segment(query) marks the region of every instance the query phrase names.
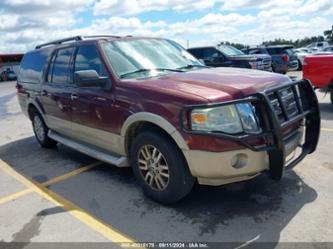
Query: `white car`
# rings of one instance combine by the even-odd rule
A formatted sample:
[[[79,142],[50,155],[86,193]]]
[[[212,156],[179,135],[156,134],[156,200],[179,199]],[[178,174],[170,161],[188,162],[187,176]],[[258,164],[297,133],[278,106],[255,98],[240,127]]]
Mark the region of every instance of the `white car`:
[[[301,48],[299,49],[294,49],[295,54],[296,53],[298,61],[298,70],[302,70],[302,66],[304,61],[305,56],[311,55],[311,53],[305,51],[305,49]]]
[[[332,55],[333,51],[333,46],[329,46],[330,47],[326,47],[324,50],[323,48],[323,52],[331,53]]]
[[[307,48],[316,48],[320,50],[326,49],[325,48],[330,46],[330,44],[328,42],[324,41],[322,42],[314,42],[307,46]]]

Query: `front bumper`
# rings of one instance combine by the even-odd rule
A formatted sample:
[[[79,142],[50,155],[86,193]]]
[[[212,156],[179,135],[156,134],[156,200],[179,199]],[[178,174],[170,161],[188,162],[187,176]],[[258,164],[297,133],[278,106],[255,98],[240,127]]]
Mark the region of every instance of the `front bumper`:
[[[193,150],[182,151],[188,163],[192,175],[198,179],[199,184],[216,186],[248,179],[257,176],[261,172],[269,169],[269,163],[268,154],[265,152],[255,152],[248,149],[238,150],[226,152],[212,152]]]
[[[213,185],[218,185],[250,178],[255,176],[259,173],[267,170],[272,178],[278,180],[282,177],[284,170],[292,168],[300,162],[306,155],[315,151],[318,143],[320,131],[320,116],[318,100],[309,81],[304,80],[295,82],[262,92],[248,98],[225,103],[209,105],[210,107],[243,102],[250,102],[258,108],[265,122],[263,126],[263,132],[259,134],[248,134],[232,135],[224,133],[196,132],[185,128],[183,119],[181,124],[183,129],[187,133],[218,137],[222,139],[236,141],[244,146],[245,150],[216,153],[204,151],[183,151],[192,174],[199,179],[199,183]],[[288,88],[292,89],[298,112],[295,116],[289,117],[288,112],[288,108],[282,101],[281,92]],[[277,115],[276,110],[268,96],[276,94],[285,118],[282,122],[281,117]],[[287,128],[301,122],[304,124],[286,135],[283,131]],[[300,154],[291,160],[287,160],[288,155],[295,151],[296,147],[300,148]],[[190,110],[199,106],[189,106],[183,110],[181,117],[186,117]],[[250,141],[259,140],[266,141],[262,144],[258,145],[253,145]],[[237,166],[237,160],[241,161]]]

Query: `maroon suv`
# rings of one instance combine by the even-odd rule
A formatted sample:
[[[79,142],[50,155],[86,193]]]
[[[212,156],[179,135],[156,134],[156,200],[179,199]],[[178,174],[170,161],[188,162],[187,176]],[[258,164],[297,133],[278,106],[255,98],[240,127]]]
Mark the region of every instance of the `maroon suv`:
[[[60,40],[37,46],[35,50],[27,53],[23,59],[17,84],[18,96],[22,110],[31,119],[37,140],[44,147],[53,147],[59,142],[98,159],[120,167],[132,166],[135,175],[147,195],[161,203],[170,203],[179,200],[190,192],[195,182],[207,185],[219,185],[251,179],[263,172],[268,172],[271,178],[279,180],[285,168],[292,168],[308,154],[313,152],[317,145],[320,127],[320,119],[317,99],[308,81],[292,82],[288,77],[272,73],[253,70],[230,68],[207,68],[175,42],[166,39],[106,36],[93,37],[76,37]]]

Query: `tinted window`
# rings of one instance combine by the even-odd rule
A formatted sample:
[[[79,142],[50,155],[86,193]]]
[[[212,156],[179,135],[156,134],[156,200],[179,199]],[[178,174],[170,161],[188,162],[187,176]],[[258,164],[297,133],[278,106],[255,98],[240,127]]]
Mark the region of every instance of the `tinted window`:
[[[219,56],[219,52],[216,49],[212,48],[207,48],[203,50],[203,58],[205,59],[214,58]]]
[[[99,54],[95,45],[85,45],[80,47],[79,48],[76,56],[75,63],[75,70],[73,71],[88,70],[94,70],[101,76],[107,76],[107,74],[104,66],[100,58]]]
[[[262,53],[261,50],[257,49],[252,49],[254,50],[249,50],[249,54],[261,54]]]
[[[74,49],[75,48],[71,47],[69,48],[59,49],[55,56],[53,58],[51,62],[48,74],[48,81],[52,83],[61,84],[73,83],[72,82],[72,75],[70,65],[71,60]]]
[[[197,58],[203,58],[202,55],[202,50],[200,49],[189,49],[188,51],[194,56]]]
[[[276,47],[278,48],[267,48],[267,52],[268,50],[269,54],[273,55],[276,54],[281,54],[286,53],[285,48],[281,47],[282,48]]]
[[[43,72],[44,66],[47,62],[48,57],[50,52],[48,50],[44,50],[42,51],[35,51],[27,53],[23,58],[23,59],[20,65],[19,78],[18,80],[21,82],[32,83],[39,83]]]
[[[288,49],[284,51],[289,55],[289,56],[294,55],[295,52],[291,49]]]

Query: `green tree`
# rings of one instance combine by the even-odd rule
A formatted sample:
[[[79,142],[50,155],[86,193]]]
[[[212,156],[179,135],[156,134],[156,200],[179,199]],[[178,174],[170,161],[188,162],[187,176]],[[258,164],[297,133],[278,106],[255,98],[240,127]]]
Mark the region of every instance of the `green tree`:
[[[328,30],[324,31],[324,35],[325,35],[327,40],[331,42],[333,42],[333,24],[330,30]]]

